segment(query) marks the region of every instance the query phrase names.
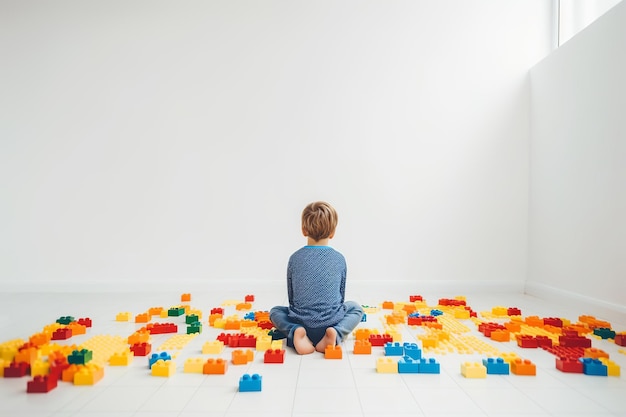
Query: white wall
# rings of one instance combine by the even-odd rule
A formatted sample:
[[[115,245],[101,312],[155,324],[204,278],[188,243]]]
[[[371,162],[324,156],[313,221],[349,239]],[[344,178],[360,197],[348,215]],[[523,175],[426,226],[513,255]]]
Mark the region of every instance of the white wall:
[[[626,314],[626,215],[626,85],[626,3],[622,2],[540,63],[531,70],[532,98],[531,188],[530,201],[530,243],[528,288],[533,293],[585,300],[608,309]]]
[[[0,7],[0,212],[0,279],[3,287],[48,288],[67,284],[76,286],[208,283],[220,280],[283,280],[288,255],[305,242],[299,232],[299,214],[306,203],[322,198],[333,203],[340,213],[340,225],[332,244],[348,257],[350,280],[450,281],[522,286],[526,275],[528,218],[529,68],[550,52],[551,5],[544,0],[342,1],[105,1],[1,1]]]

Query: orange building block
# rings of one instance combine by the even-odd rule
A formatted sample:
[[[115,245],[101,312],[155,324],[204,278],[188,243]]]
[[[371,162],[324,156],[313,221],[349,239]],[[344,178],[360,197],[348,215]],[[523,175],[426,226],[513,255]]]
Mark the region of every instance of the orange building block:
[[[221,358],[215,359],[211,358],[206,362],[203,367],[203,374],[225,374],[227,370],[227,362]]]
[[[512,321],[510,322],[504,323],[505,328],[510,332],[515,333],[520,332],[521,330],[521,324],[518,322]]]
[[[148,343],[150,339],[150,333],[146,330],[139,330],[129,336],[127,340],[129,345],[131,345],[143,343]]]
[[[183,293],[181,296],[181,302],[190,302],[191,300],[191,294],[189,293]]]
[[[241,321],[238,319],[227,319],[225,323],[224,329],[227,330],[239,330],[241,326]]]
[[[254,352],[249,349],[245,350],[237,349],[232,352],[231,360],[234,365],[244,365],[254,360]]]
[[[325,349],[325,359],[342,359],[342,350],[340,345],[327,345]]]
[[[584,351],[583,357],[588,358],[598,359],[603,358],[609,358],[609,354],[606,352],[600,349],[594,348],[585,348]]]
[[[72,364],[67,368],[62,371],[61,378],[62,381],[67,382],[73,383],[75,374],[80,370],[80,368],[84,366],[85,365],[78,365]]]
[[[542,319],[537,316],[529,316],[525,318],[525,323],[530,326],[537,327],[543,327],[544,325],[543,319]]]
[[[353,353],[356,354],[371,354],[372,352],[372,348],[371,343],[367,340],[355,340]]]
[[[28,347],[30,348],[25,348],[17,352],[14,358],[14,362],[18,363],[22,362],[30,364],[34,363],[40,356],[39,348],[32,347]]]
[[[366,329],[362,328],[356,330],[354,334],[356,340],[369,340],[369,338],[372,333],[370,329]]]
[[[511,340],[510,334],[511,333],[507,330],[498,329],[491,332],[490,337],[491,340],[502,342],[507,342]]]
[[[384,301],[382,304],[382,309],[389,309],[393,310],[394,308],[394,303],[390,301]]]
[[[244,302],[245,303],[238,303],[236,306],[236,310],[240,311],[241,310],[250,310],[252,309],[252,305],[253,304]]]
[[[151,319],[152,316],[148,313],[142,313],[135,316],[135,323],[148,323]]]
[[[518,358],[510,363],[510,367],[511,373],[518,375],[525,375],[536,376],[536,366],[530,360],[526,359],[523,360]]]

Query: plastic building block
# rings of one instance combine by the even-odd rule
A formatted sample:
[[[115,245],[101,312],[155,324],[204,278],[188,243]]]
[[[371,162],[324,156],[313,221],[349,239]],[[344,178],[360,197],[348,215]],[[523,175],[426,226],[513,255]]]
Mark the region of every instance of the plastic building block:
[[[174,361],[170,360],[159,360],[151,366],[151,375],[153,376],[168,377],[174,374],[176,370],[176,366]]]
[[[202,332],[202,325],[200,322],[196,322],[189,325],[188,326],[186,332],[188,334],[198,334]]]
[[[465,362],[461,364],[461,373],[464,377],[469,378],[486,378],[487,373],[487,369],[482,363],[476,362]]]
[[[190,302],[191,300],[191,294],[189,293],[183,293],[181,296],[181,302]]]
[[[177,325],[173,323],[150,323],[146,326],[146,330],[151,334],[158,334],[177,333],[178,329]]]
[[[4,368],[4,378],[18,378],[26,376],[30,373],[30,365],[25,362],[11,362],[8,366]]]
[[[356,340],[369,340],[370,335],[375,334],[370,329],[364,328],[357,328],[354,332],[354,336]]]
[[[196,373],[201,374],[203,373],[204,359],[202,358],[187,358],[184,364],[183,372],[186,373]]]
[[[271,349],[271,345],[272,341],[271,336],[267,335],[258,335],[256,339],[256,343],[255,347],[257,351],[265,351],[269,349]]]
[[[538,347],[543,348],[552,347],[552,339],[547,336],[541,335],[537,335],[536,337],[535,335],[536,342],[537,340]]]
[[[251,375],[245,374],[239,379],[239,392],[257,392],[262,390],[262,376],[255,374]]]
[[[420,358],[419,361],[419,373],[424,374],[440,374],[440,364],[433,358],[425,359],[427,358]]]
[[[116,321],[123,322],[131,321],[130,320],[131,316],[131,313],[129,312],[121,312],[116,315]]]
[[[497,357],[499,358],[491,358],[483,359],[482,363],[487,368],[487,374],[506,375],[510,374],[510,368],[509,364],[505,362],[503,358]]]
[[[511,362],[510,365],[511,373],[518,375],[528,375],[532,376],[536,375],[536,366],[530,360],[526,359],[523,360],[518,358]]]
[[[129,350],[125,350],[127,351],[119,352],[115,353],[110,357],[108,362],[110,366],[127,366],[131,364],[134,357],[133,353]]]
[[[34,377],[35,376],[42,375],[49,375],[50,364],[51,363],[40,360],[36,360],[31,363],[31,366],[30,375]]]
[[[127,340],[130,345],[149,342],[150,338],[150,333],[146,330],[140,330],[130,335]]]
[[[196,314],[190,314],[185,317],[185,323],[189,325],[195,323],[199,321],[199,316]]]
[[[93,352],[87,349],[83,349],[79,351],[75,349],[68,357],[68,363],[71,364],[84,365],[90,362],[93,358]]]
[[[213,308],[210,310],[210,314],[219,314],[223,315],[224,313],[224,309],[220,307],[215,307],[217,308]]]
[[[491,313],[495,316],[500,316],[500,317],[509,315],[508,314],[508,310],[506,307],[500,306],[495,306],[494,308],[493,306]]]
[[[384,301],[382,304],[382,309],[388,309],[393,310],[394,308],[394,303],[391,301]]]
[[[40,358],[40,352],[38,348],[32,347],[25,347],[27,348],[22,348],[18,351],[14,357],[14,361],[19,363],[20,362],[24,362],[30,364],[34,363],[38,359]]]
[[[404,354],[404,349],[402,345],[398,342],[387,342],[384,346],[385,356],[403,356]]]
[[[264,356],[264,363],[284,363],[284,360],[285,350],[281,349],[269,349],[265,351]]]
[[[563,320],[559,318],[553,317],[548,317],[543,319],[543,322],[544,326],[552,326],[562,328],[563,326]]]
[[[369,340],[355,340],[353,351],[354,354],[371,354],[372,352],[372,346]]]
[[[254,360],[254,353],[251,349],[245,350],[237,349],[232,352],[231,358],[233,365],[244,365]]]
[[[130,349],[133,353],[134,356],[147,356],[151,351],[151,344],[142,342],[142,343],[133,344],[130,348]]]
[[[216,359],[209,358],[203,366],[203,374],[225,374],[227,370],[228,366],[226,361],[220,358]]]
[[[202,353],[205,354],[220,354],[224,349],[224,342],[223,342],[219,340],[214,340],[216,341],[209,341],[204,343],[202,349]]]
[[[404,356],[399,359],[397,365],[398,373],[419,373],[419,360],[416,360],[408,356]]]
[[[325,349],[325,359],[342,359],[342,350],[340,345],[327,345]]]
[[[67,325],[75,321],[74,317],[70,316],[63,316],[56,320],[56,324],[57,323],[64,325]]]
[[[407,320],[407,324],[410,326],[421,326],[422,324],[422,318],[418,315],[420,314],[415,313],[408,316]]]
[[[151,319],[151,315],[148,313],[141,313],[135,316],[135,323],[148,323]]]
[[[626,346],[626,332],[622,332],[620,333],[616,333],[614,341],[616,342],[614,343],[620,346]]]
[[[162,352],[158,353],[153,353],[149,359],[148,366],[150,370],[154,364],[158,361],[160,360],[167,361],[172,359],[171,355],[166,352]]]
[[[369,336],[369,340],[372,346],[379,346],[381,347],[385,345],[385,343],[392,342],[392,337],[388,334],[378,335],[380,334],[372,334]]]
[[[565,334],[559,337],[559,344],[564,347],[579,347],[586,348],[591,347],[591,340],[583,336],[579,336],[576,332],[564,332]]]
[[[77,365],[74,364],[70,365],[62,371],[61,376],[61,380],[64,382],[68,382],[73,383],[75,374],[76,374],[83,365]]]
[[[512,333],[517,333],[521,331],[521,325],[519,322],[511,321],[509,322],[504,323],[504,327],[509,331]]]
[[[72,331],[72,335],[74,336],[84,334],[86,334],[86,327],[77,323],[78,322],[73,322],[66,326]]]
[[[521,335],[516,335],[516,337],[517,345],[522,348],[538,348],[538,344],[537,340],[534,336],[525,334],[519,334]]]
[[[79,366],[78,370],[74,375],[73,381],[74,385],[84,386],[85,385],[94,385],[101,380],[104,376],[104,368],[101,367],[95,364],[90,363],[90,364],[83,366]]]
[[[392,359],[388,357],[378,357],[376,364],[376,369],[378,373],[398,373],[398,363]]]
[[[471,315],[470,311],[464,308],[455,308],[454,311],[454,318],[457,319],[468,319],[472,316]]]
[[[562,372],[569,373],[580,373],[582,374],[584,370],[583,363],[576,358],[568,357],[561,357],[556,359],[556,368]]]
[[[56,330],[55,330],[52,335],[52,340],[64,340],[68,339],[72,337],[72,330],[68,328],[60,328]]]
[[[614,339],[616,335],[615,331],[609,328],[597,328],[593,330],[593,334],[602,338],[603,339]]]
[[[515,307],[511,307],[507,309],[507,315],[510,316],[521,316],[522,314],[521,310],[518,308]]]
[[[247,294],[249,295],[245,295],[244,300],[246,302],[254,302],[255,300],[255,296],[251,294]]]
[[[248,310],[252,309],[252,305],[253,304],[244,302],[245,303],[238,303],[236,306],[236,310],[239,311],[244,310]]]
[[[491,332],[490,337],[491,340],[502,342],[507,342],[511,339],[509,331],[504,329],[498,329]]]
[[[168,309],[168,317],[177,317],[181,316],[185,314],[185,308],[182,306],[175,306],[177,307],[172,307]]]
[[[437,309],[433,309],[430,311],[430,315],[435,317],[440,316],[444,314],[443,311]]]
[[[609,354],[606,352],[600,349],[594,348],[587,348],[585,349],[584,350],[583,357],[591,358],[596,359],[605,358],[609,358]]]
[[[602,376],[608,376],[608,367],[599,360],[590,358],[580,358],[579,361],[581,361],[583,365],[583,372],[585,375]]]
[[[415,360],[421,359],[422,355],[421,349],[419,349],[418,345],[415,343],[404,343],[403,345],[404,355],[410,357]]]
[[[620,375],[620,368],[618,364],[612,361],[607,358],[601,357],[603,358],[599,358],[600,362],[607,367],[607,372],[608,376],[614,376],[619,377]]]
[[[38,375],[32,380],[27,383],[27,393],[46,393],[52,390],[57,387],[58,379],[56,375]]]
[[[412,302],[423,301],[423,297],[420,295],[409,295],[409,301]]]

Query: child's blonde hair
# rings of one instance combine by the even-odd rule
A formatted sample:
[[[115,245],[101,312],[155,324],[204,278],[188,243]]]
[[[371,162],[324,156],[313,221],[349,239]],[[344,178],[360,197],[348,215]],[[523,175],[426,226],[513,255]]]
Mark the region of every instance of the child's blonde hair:
[[[316,241],[330,237],[335,231],[338,221],[338,216],[336,210],[329,204],[322,201],[314,202],[306,206],[302,213],[302,228],[306,235]]]

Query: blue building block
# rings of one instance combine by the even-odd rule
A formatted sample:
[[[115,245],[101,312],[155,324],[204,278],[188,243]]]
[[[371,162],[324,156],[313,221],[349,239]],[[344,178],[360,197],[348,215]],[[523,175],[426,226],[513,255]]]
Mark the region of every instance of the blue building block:
[[[408,317],[414,317],[412,318],[418,317],[421,315],[417,312],[414,312],[410,314],[409,313]]]
[[[435,309],[432,309],[430,313],[430,315],[434,317],[438,316],[443,315],[443,311]]]
[[[257,392],[262,390],[262,376],[255,374],[251,375],[245,374],[240,378],[239,385],[239,392],[253,392],[257,391]]]
[[[365,313],[364,312],[361,318],[361,322],[366,322],[367,320],[367,314]]]
[[[419,373],[426,374],[440,374],[440,364],[433,358],[427,359],[423,358],[419,360]]]
[[[387,342],[384,346],[385,356],[403,356],[404,354],[404,349],[402,345],[401,346],[399,342]]]
[[[419,361],[412,358],[408,356],[404,356],[398,360],[398,373],[419,373]]]
[[[487,374],[506,375],[510,374],[510,367],[508,363],[503,360],[504,359],[499,357],[497,358],[490,358],[481,360],[483,364],[487,370]]]
[[[582,358],[578,359],[583,363],[583,373],[587,375],[602,376],[608,376],[608,370],[607,366],[603,364],[600,360],[596,359],[586,358]]]
[[[404,355],[409,357],[415,360],[419,360],[422,356],[421,355],[422,353],[417,344],[413,343],[404,343],[403,347],[404,349]]]
[[[250,312],[244,315],[244,320],[249,320],[254,321],[255,319],[255,314],[254,312]]]
[[[158,360],[162,360],[166,361],[171,360],[171,355],[170,355],[166,352],[162,352],[158,354],[157,353],[153,353],[149,359],[149,368],[151,369],[154,363],[155,364]]]

